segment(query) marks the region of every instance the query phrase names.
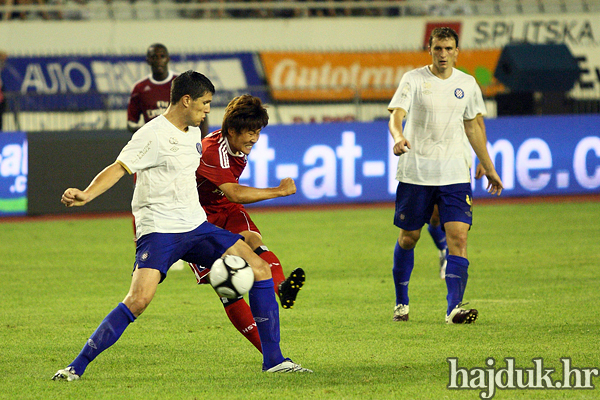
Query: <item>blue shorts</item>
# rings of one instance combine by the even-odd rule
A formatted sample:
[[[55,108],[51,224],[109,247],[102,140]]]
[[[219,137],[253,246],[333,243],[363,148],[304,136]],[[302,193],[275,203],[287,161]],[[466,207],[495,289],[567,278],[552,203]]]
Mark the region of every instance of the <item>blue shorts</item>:
[[[420,230],[430,219],[433,212],[434,204],[438,205],[442,229],[446,222],[457,221],[472,225],[472,191],[470,183],[465,183],[440,186],[423,186],[399,182],[396,194],[394,225],[406,231]]]
[[[181,260],[211,267],[215,260],[221,257],[226,250],[235,244],[239,240],[244,238],[240,235],[235,234],[215,226],[209,222],[205,222],[191,232],[177,233],[150,233],[139,238],[137,242],[136,257],[134,268],[148,268],[155,269],[161,272],[161,283],[165,278],[168,270],[175,261]]]

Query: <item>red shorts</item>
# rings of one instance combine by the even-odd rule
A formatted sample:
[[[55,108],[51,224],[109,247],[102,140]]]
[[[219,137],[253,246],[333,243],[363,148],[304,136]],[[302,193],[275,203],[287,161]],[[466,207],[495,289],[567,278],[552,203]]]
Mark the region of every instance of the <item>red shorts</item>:
[[[260,235],[260,231],[254,223],[249,215],[243,205],[235,203],[230,203],[225,205],[209,206],[204,207],[209,222],[219,227],[227,230],[233,233],[240,233],[244,231],[250,231]]]

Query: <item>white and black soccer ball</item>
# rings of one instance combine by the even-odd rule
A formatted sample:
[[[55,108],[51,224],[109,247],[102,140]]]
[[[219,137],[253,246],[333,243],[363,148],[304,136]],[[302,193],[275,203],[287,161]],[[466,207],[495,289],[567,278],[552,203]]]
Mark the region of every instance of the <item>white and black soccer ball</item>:
[[[243,258],[233,255],[227,255],[218,259],[213,264],[209,276],[210,283],[218,294],[222,297],[231,298],[236,298],[245,295],[252,288],[254,281],[254,275],[251,267]]]

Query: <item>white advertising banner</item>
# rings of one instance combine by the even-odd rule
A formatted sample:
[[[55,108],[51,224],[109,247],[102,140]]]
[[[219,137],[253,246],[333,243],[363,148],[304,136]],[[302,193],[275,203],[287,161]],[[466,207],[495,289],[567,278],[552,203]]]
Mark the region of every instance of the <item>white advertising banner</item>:
[[[544,15],[522,16],[516,15],[497,17],[472,17],[464,18],[461,27],[461,47],[473,49],[478,48],[501,48],[508,44],[525,42],[533,44],[564,44],[568,46],[572,54],[578,60],[582,75],[571,93],[573,97],[583,99],[600,98],[600,14],[565,14],[563,15]]]

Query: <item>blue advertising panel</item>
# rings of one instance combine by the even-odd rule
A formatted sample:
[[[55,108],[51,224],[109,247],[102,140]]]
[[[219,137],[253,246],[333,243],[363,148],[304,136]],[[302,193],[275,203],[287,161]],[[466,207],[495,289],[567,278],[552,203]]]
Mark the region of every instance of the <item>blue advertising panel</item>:
[[[27,211],[27,185],[28,163],[28,148],[26,134],[23,132],[0,132],[0,217],[7,216],[25,215]]]
[[[504,185],[503,196],[526,196],[600,193],[600,115],[582,115],[577,116],[512,117],[493,119],[486,122],[488,137],[488,150],[494,161]],[[475,194],[486,195],[483,189],[487,183],[486,179],[475,183]]]
[[[118,109],[126,108],[129,95],[133,87],[134,83],[150,74],[150,70],[144,56],[115,56],[98,55],[88,56],[12,57],[8,59],[2,72],[3,90],[22,94],[16,107],[22,111],[52,111],[59,110],[76,111]],[[223,54],[172,54],[169,66],[174,72],[181,72],[191,69],[201,72],[209,77],[217,89],[213,102],[215,106],[225,106],[231,98],[244,93],[250,93],[268,102],[268,93],[262,88],[263,82],[257,69],[253,53],[225,53]]]
[[[291,176],[296,181],[297,193],[291,196],[258,203],[262,205],[287,205],[394,201],[396,185],[395,176],[397,158],[392,152],[392,143],[387,121],[369,123],[342,123],[311,125],[268,126],[262,132],[260,139],[251,152],[248,165],[239,183],[257,187],[277,186],[280,179]],[[502,196],[527,196],[600,193],[600,116],[563,116],[559,117],[535,117],[501,118],[486,121],[489,151],[505,186]],[[492,197],[485,190],[487,180],[472,181],[475,197]],[[474,176],[475,162],[472,169]]]

